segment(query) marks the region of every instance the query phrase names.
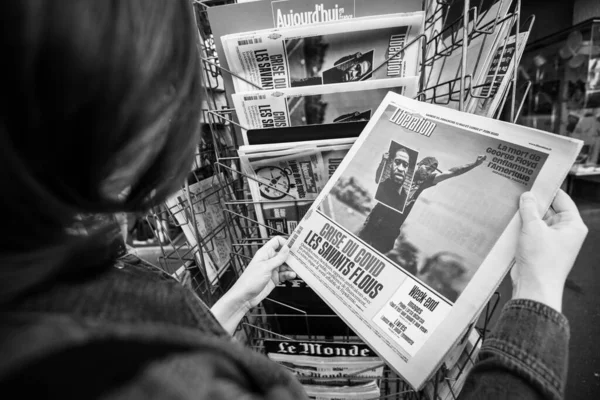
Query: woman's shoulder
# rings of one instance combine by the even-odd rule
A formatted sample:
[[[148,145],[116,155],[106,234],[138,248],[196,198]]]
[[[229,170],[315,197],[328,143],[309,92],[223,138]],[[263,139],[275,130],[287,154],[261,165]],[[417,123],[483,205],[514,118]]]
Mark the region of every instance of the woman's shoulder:
[[[289,373],[263,356],[227,338],[205,335],[194,329],[157,324],[108,323],[99,319],[81,318],[65,315],[9,313],[3,315],[3,335],[0,343],[3,359],[0,363],[0,385],[6,390],[12,388],[25,395],[48,397],[106,398],[111,399],[130,398],[228,399],[243,395],[247,398],[268,398],[297,399],[304,398],[302,390]]]

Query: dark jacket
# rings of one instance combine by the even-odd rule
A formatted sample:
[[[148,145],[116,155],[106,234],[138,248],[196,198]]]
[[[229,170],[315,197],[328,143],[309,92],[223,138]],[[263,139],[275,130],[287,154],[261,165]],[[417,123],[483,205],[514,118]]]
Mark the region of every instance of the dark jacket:
[[[303,388],[291,374],[262,355],[235,342],[221,327],[210,311],[192,293],[175,282],[143,267],[128,265],[125,269],[109,268],[85,279],[65,280],[20,302],[4,307],[0,314],[0,387],[4,393],[18,393],[21,398],[126,399],[258,399],[306,399]]]
[[[128,266],[123,269],[109,268],[86,276],[64,277],[62,281],[12,304],[2,306],[0,330],[0,386],[4,393],[18,393],[21,398],[134,399],[267,399],[271,400],[306,399],[306,395],[297,381],[285,370],[265,357],[233,341],[223,330],[208,309],[192,293],[173,281],[139,266]],[[558,399],[563,396],[567,370],[568,324],[564,315],[533,301],[515,300],[505,306],[495,330],[488,334],[480,354],[481,359],[474,368],[461,394],[461,399]]]

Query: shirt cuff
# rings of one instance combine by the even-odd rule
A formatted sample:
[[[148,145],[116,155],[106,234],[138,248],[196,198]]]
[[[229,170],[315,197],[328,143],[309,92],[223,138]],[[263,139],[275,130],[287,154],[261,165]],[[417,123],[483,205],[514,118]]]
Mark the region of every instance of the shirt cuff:
[[[482,360],[491,357],[500,357],[507,368],[526,380],[547,398],[558,399],[563,399],[568,367],[568,347],[570,335],[569,323],[565,316],[552,308],[536,301],[524,299],[511,300],[505,305],[495,328],[484,341],[480,354]]]

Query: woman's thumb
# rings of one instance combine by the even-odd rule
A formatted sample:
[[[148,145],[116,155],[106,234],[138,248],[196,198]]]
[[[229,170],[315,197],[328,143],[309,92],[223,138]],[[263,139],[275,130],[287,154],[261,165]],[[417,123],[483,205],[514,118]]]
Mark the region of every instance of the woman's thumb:
[[[538,210],[538,204],[536,199],[534,195],[530,192],[526,192],[521,195],[520,200],[520,204],[519,209],[521,218],[524,225],[530,222],[541,220],[541,217]]]

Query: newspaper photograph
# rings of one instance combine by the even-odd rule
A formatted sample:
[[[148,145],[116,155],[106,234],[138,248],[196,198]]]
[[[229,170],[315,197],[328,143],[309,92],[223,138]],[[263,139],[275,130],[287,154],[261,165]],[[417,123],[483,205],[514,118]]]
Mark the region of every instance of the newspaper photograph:
[[[418,94],[418,77],[388,79],[371,82],[364,81],[345,84],[339,84],[242,93],[233,95],[234,106],[241,126],[247,129],[258,129],[362,121],[368,121],[389,90],[390,91],[413,98]],[[247,144],[246,134],[243,142]]]
[[[413,100],[390,92],[288,241],[291,256],[287,262],[348,324],[374,350],[411,385],[418,390],[455,344],[485,304],[511,266],[519,227],[518,209],[519,197],[524,191],[532,191],[547,208],[571,166],[581,146],[580,141]]]
[[[519,38],[516,42],[516,35],[511,36],[503,45],[498,47],[493,57],[481,89],[477,89],[476,94],[482,97],[472,97],[469,105],[466,111],[479,115],[493,118],[498,111],[512,78],[511,72],[515,65],[519,65],[521,57],[528,39],[529,31],[519,34]]]
[[[355,18],[351,20],[325,23],[320,25],[264,30],[243,34],[235,34],[222,37],[223,45],[228,64],[232,72],[250,82],[245,81],[234,76],[233,81],[236,93],[247,91],[281,89],[292,87],[320,85],[412,76],[417,76],[419,57],[419,47],[417,42],[402,51],[406,45],[421,34],[423,29],[423,12],[415,12],[377,17]]]

